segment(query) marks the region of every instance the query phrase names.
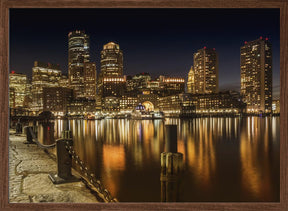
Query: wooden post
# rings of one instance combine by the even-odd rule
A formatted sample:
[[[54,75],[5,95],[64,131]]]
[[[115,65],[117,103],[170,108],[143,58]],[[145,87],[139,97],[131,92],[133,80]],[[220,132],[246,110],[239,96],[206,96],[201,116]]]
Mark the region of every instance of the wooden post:
[[[161,184],[161,201],[164,202],[176,202],[178,198],[179,180],[179,178],[183,169],[183,155],[182,153],[178,153],[177,148],[177,125],[166,125],[165,128],[165,151],[167,152],[162,152],[161,155],[161,174],[160,178]]]

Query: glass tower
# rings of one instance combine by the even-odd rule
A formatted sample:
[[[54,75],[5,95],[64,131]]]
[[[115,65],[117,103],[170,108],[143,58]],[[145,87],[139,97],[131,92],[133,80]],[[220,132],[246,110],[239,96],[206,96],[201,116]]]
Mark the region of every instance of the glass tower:
[[[218,91],[218,57],[216,52],[215,49],[208,49],[205,47],[203,48],[198,50],[194,55],[194,75],[195,93],[203,94],[208,93],[217,93]]]
[[[268,38],[265,39],[261,37],[259,39],[249,42],[245,42],[245,45],[241,47],[240,51],[241,55],[241,93],[243,100],[247,105],[247,113],[271,113],[272,109],[272,44],[268,40]]]
[[[76,98],[80,97],[84,97],[85,94],[84,89],[84,63],[89,62],[90,58],[89,49],[89,36],[84,33],[84,31],[76,30],[77,31],[73,31],[68,34],[68,65],[69,83],[70,87],[74,90]]]

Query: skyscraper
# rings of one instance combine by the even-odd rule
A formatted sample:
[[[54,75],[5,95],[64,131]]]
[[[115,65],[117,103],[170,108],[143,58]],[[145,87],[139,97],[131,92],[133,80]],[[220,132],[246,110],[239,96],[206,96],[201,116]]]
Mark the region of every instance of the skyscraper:
[[[122,76],[123,74],[123,54],[121,50],[120,49],[119,45],[113,42],[109,42],[103,46],[103,50],[101,52],[101,68],[100,77],[109,77]]]
[[[69,83],[70,87],[74,90],[76,98],[79,97],[84,97],[84,63],[89,62],[90,58],[89,49],[89,36],[84,33],[84,31],[76,30],[77,31],[73,31],[68,34],[68,65]]]
[[[247,112],[250,113],[271,113],[272,109],[272,44],[268,40],[268,38],[264,39],[262,36],[258,39],[253,41],[245,42],[245,45],[241,47],[240,54],[241,52],[241,94],[245,103],[247,103]]]
[[[99,97],[103,97],[103,95],[107,95],[106,91],[110,89],[109,93],[118,93],[119,91],[120,90],[115,90],[113,89],[117,89],[118,85],[112,86],[111,87],[111,83],[119,84],[118,83],[121,77],[122,79],[123,77],[123,54],[121,50],[120,49],[119,45],[113,42],[109,42],[103,46],[103,50],[101,52],[101,69],[98,80],[98,93]],[[104,87],[107,86],[109,87]]]
[[[194,55],[194,75],[195,93],[199,93],[203,94],[208,93],[217,93],[218,91],[218,57],[216,52],[214,48],[212,49],[208,49],[205,47],[203,48],[198,50]]]
[[[15,71],[11,71],[11,72],[9,75],[9,85],[10,91],[14,94],[10,95],[15,97],[10,101],[10,108],[23,107],[24,100],[26,95],[27,80],[27,76],[23,74],[19,73],[15,73]]]
[[[96,68],[96,64],[92,62],[89,62],[84,64],[84,85],[85,97],[92,100],[92,99],[95,100],[96,94],[96,83],[97,75]]]
[[[187,89],[187,93],[191,93],[194,94],[195,92],[195,86],[194,82],[195,83],[194,81],[195,73],[192,65],[191,68],[188,74]]]

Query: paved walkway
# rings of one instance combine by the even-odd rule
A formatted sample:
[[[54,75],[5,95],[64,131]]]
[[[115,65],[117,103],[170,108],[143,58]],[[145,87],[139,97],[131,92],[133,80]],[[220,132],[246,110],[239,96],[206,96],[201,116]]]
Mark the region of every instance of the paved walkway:
[[[77,182],[65,184],[54,185],[48,177],[48,174],[57,171],[56,163],[49,153],[47,153],[42,149],[33,144],[25,144],[22,142],[26,141],[26,135],[16,135],[14,130],[10,130],[9,141],[9,202],[12,203],[18,202],[23,203],[36,202],[66,202],[89,203],[98,202],[96,196],[87,188],[83,182]]]

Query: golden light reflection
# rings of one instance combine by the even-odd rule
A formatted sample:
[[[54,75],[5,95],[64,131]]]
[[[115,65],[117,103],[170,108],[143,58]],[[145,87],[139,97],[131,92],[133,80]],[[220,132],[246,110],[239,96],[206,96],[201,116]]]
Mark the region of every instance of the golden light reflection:
[[[240,149],[241,169],[242,187],[252,193],[254,197],[258,197],[262,195],[271,189],[270,175],[269,164],[269,152],[268,148],[269,136],[269,130],[265,124],[260,125],[258,121],[257,117],[251,117],[247,119],[247,124],[248,134],[244,126],[241,131],[240,144]]]
[[[109,191],[110,191],[112,195],[117,195],[116,194],[119,190],[118,191],[119,187],[118,184],[119,180],[118,175],[119,177],[119,171],[124,171],[126,162],[125,161],[125,151],[124,146],[120,145],[121,146],[103,145],[103,168],[104,166],[103,177],[105,177],[106,182],[109,186]]]
[[[120,170],[124,170],[125,166],[125,153],[124,146],[121,146],[103,145],[103,160],[105,168],[108,172],[112,169]]]
[[[184,141],[178,139],[178,151],[184,154],[183,156],[184,162],[188,164],[189,169],[193,172],[195,172],[195,176],[198,184],[200,184],[202,188],[209,188],[215,173],[216,168],[215,151],[215,145],[213,142],[213,132],[217,131],[218,125],[216,124],[212,124],[214,121],[207,119],[196,119],[197,125],[196,130],[189,130],[185,131],[187,137],[186,141],[188,145],[185,147]],[[192,136],[193,132],[195,134]]]
[[[165,121],[159,120],[127,120],[114,119],[89,121],[81,120],[71,120],[70,122],[73,135],[75,139],[74,146],[77,152],[83,161],[89,163],[88,168],[94,171],[95,175],[103,181],[113,196],[121,195],[123,184],[127,184],[125,177],[134,172],[147,172],[149,168],[149,174],[156,174],[158,179],[160,172],[160,155],[164,150],[164,136],[165,124],[177,124],[178,142],[178,152],[183,153],[185,172],[190,176],[185,178],[188,184],[197,184],[193,187],[198,191],[214,191],[215,185],[218,181],[223,182],[223,174],[219,170],[224,169],[222,161],[232,155],[227,150],[235,150],[234,157],[228,166],[230,167],[231,162],[236,164],[235,169],[240,172],[235,179],[237,188],[243,189],[243,193],[252,195],[254,200],[265,197],[269,198],[275,189],[272,179],[273,173],[271,162],[272,150],[274,139],[279,140],[279,119],[267,117],[263,118],[255,117],[248,117],[246,118],[197,118],[189,120],[169,119]],[[63,128],[63,122],[57,120],[55,123],[55,129],[60,130]]]

